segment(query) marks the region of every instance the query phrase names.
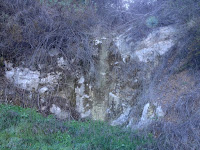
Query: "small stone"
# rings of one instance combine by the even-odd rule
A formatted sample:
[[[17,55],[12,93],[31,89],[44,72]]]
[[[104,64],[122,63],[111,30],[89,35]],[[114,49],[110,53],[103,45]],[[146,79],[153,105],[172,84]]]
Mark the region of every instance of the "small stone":
[[[39,93],[42,94],[43,94],[48,91],[48,88],[46,87],[41,87],[43,88],[39,89]]]

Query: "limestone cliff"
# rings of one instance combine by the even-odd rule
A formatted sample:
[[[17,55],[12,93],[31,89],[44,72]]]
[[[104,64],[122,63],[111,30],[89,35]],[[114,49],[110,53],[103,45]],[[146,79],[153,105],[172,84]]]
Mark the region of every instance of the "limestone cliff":
[[[26,91],[26,94],[29,100],[25,100],[25,104],[37,97],[36,107],[42,112],[47,112],[55,114],[59,119],[69,119],[79,117],[83,119],[90,118],[96,120],[108,121],[112,125],[123,125],[134,128],[142,128],[149,124],[152,120],[164,117],[166,112],[165,106],[167,98],[160,97],[158,90],[161,85],[166,86],[167,82],[160,82],[163,78],[158,76],[169,70],[170,66],[167,68],[158,70],[158,68],[163,67],[163,62],[168,55],[174,53],[174,47],[178,47],[179,39],[181,38],[180,31],[184,29],[189,29],[187,25],[179,27],[174,25],[175,26],[169,26],[156,28],[144,38],[136,42],[132,42],[129,28],[124,32],[122,34],[108,35],[104,37],[95,37],[93,45],[97,52],[96,56],[97,58],[96,63],[97,61],[95,76],[91,76],[91,72],[87,73],[79,72],[78,75],[70,76],[65,76],[64,69],[67,65],[67,60],[57,54],[57,50],[53,50],[49,52],[49,57],[56,57],[58,70],[49,72],[44,72],[41,63],[37,65],[41,67],[37,70],[31,70],[31,68],[25,68],[22,66],[17,66],[13,67],[13,62],[9,63],[5,61],[5,76],[7,80],[17,88]],[[180,75],[176,75],[182,77],[186,80],[194,80],[188,78],[187,75]],[[174,75],[165,74],[165,77],[170,78],[174,76]],[[186,93],[188,90],[184,90],[179,92],[182,94]],[[5,90],[11,91],[11,88]],[[10,101],[7,97],[6,101]],[[170,83],[169,88],[172,88]],[[161,91],[162,93],[166,91]]]

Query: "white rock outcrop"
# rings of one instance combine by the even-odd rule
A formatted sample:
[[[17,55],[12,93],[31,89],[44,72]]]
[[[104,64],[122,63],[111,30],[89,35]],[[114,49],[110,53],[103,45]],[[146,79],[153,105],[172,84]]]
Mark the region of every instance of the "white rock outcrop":
[[[60,77],[62,73],[58,72],[51,72],[53,73],[49,73],[45,76],[47,77],[40,78],[39,83],[41,84],[45,84],[49,87],[53,87],[58,84],[58,80],[62,77]]]
[[[85,80],[83,76],[79,79],[78,84],[80,85],[75,88],[76,98],[76,109],[80,114],[82,118],[85,118],[90,116],[91,114],[91,110],[89,109],[87,109],[87,105],[84,103],[88,103],[86,101],[86,99],[89,99],[89,95],[85,94],[85,83],[84,85]]]
[[[61,73],[59,72],[48,73],[46,76],[47,77],[41,77],[41,73],[38,71],[33,71],[28,68],[18,67],[12,67],[12,65],[8,65],[10,66],[5,72],[5,77],[16,86],[22,89],[30,91],[35,90],[33,91],[38,91],[42,94],[46,92],[50,89],[53,89],[58,83],[59,78],[60,80]]]
[[[39,84],[40,80],[39,78],[40,76],[40,72],[38,71],[31,71],[30,69],[26,68],[21,68],[15,67],[17,68],[11,68],[11,70],[6,71],[5,74],[6,78],[12,82],[17,86],[23,89],[31,91],[31,90],[36,89],[34,90],[38,89]]]
[[[148,103],[144,106],[142,114],[140,121],[137,126],[136,128],[143,128],[145,127],[154,120],[158,119],[162,117],[164,117],[165,114],[162,109],[161,106],[151,105],[153,104]]]
[[[62,110],[60,110],[62,109],[54,104],[53,103],[51,109],[50,107],[50,112],[54,114],[55,114],[56,117],[60,119],[67,119],[69,117],[69,113]]]
[[[137,58],[138,56],[139,61],[147,63],[148,62],[154,61],[156,58],[157,57],[163,55],[174,46],[175,42],[176,29],[173,27],[169,26],[167,27],[162,27],[148,35],[148,37],[141,42],[140,42],[136,48],[135,54]]]
[[[115,120],[111,122],[111,125],[114,126],[118,125],[122,125],[127,122],[127,121],[129,118],[129,116],[131,109],[129,106],[128,108],[124,110],[122,114]]]
[[[131,42],[131,38],[129,34],[130,34],[131,28],[130,28],[124,33],[120,35],[114,39],[115,45],[117,46],[118,50],[122,57],[122,59],[125,59],[130,56],[133,59],[138,58],[139,61],[145,63],[155,61],[156,58],[163,55],[168,51],[175,45],[177,38],[177,33],[178,33],[176,28],[172,26],[169,26],[165,27],[161,27],[157,29],[151,33],[145,38],[141,41],[139,41],[135,43]]]
[[[39,93],[42,94],[43,94],[48,91],[48,88],[47,87],[43,87],[39,89]]]

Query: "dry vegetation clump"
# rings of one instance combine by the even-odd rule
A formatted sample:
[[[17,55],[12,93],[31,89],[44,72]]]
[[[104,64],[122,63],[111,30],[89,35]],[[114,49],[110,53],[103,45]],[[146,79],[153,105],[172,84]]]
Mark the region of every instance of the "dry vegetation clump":
[[[197,90],[192,93],[186,95],[179,98],[177,102],[170,106],[169,104],[167,111],[167,116],[176,116],[177,120],[175,122],[167,121],[169,122],[163,121],[158,121],[153,123],[149,128],[154,135],[156,140],[156,141],[153,145],[149,146],[149,149],[156,149],[173,150],[180,149],[182,150],[199,149],[200,145],[200,116],[199,118],[200,112],[200,108],[199,110],[200,105],[199,100],[200,96],[199,94],[199,90]]]
[[[158,27],[166,26],[171,25],[177,24],[178,25],[182,25],[187,23],[198,18],[199,18],[200,10],[200,2],[196,0],[160,0],[154,1],[148,0],[150,1],[142,0],[136,0],[132,5],[131,3],[129,10],[127,11],[122,11],[124,23],[118,25],[117,28],[118,31],[122,31],[126,27],[130,27],[130,25],[132,29],[131,31],[132,39],[133,41],[137,41],[143,38],[149,34],[152,30]]]
[[[140,40],[155,28],[172,24],[177,23],[183,24],[192,19],[198,17],[200,13],[199,2],[194,0],[191,1],[187,0],[179,0],[175,2],[163,0],[151,3],[137,1],[132,5],[128,11],[125,11],[120,0],[116,1],[111,0],[107,1],[103,0],[92,1],[86,1],[89,3],[84,3],[84,1],[55,1],[15,0],[10,1],[0,0],[0,18],[1,22],[0,27],[0,51],[2,56],[6,59],[13,60],[16,64],[23,61],[26,67],[34,66],[33,68],[38,68],[38,64],[52,64],[54,67],[56,61],[49,56],[48,52],[56,48],[59,52],[59,56],[64,58],[66,61],[66,66],[65,70],[69,73],[75,72],[77,70],[89,71],[89,68],[94,67],[96,58],[94,55],[93,42],[94,35],[92,29],[96,29],[100,26],[105,32],[111,29],[121,32],[127,27],[132,27],[130,36],[132,40],[131,42]]]
[[[41,3],[37,1],[33,0],[25,0],[27,1],[19,0],[13,0],[11,1],[1,0],[0,5],[1,9],[0,16],[1,21],[0,30],[1,40],[0,44],[1,54],[5,59],[12,60],[15,64],[15,65],[23,61],[26,67],[34,66],[36,69],[38,64],[51,64],[55,65],[55,59],[52,59],[48,54],[49,51],[56,48],[59,52],[60,57],[64,57],[67,62],[67,69],[71,71],[71,73],[79,69],[88,70],[89,67],[94,64],[92,42],[92,32],[89,30],[97,24],[95,20],[96,16],[93,6],[89,6],[85,7],[82,5],[74,5],[77,7],[72,7],[72,4],[64,6],[56,3],[50,5],[47,3]]]
[[[199,70],[200,68],[200,22],[197,22],[193,28],[189,31],[187,36],[188,40],[186,44],[186,46],[184,50],[184,55],[186,58],[184,62],[183,66],[181,66],[182,71],[183,70],[189,68],[193,68]]]

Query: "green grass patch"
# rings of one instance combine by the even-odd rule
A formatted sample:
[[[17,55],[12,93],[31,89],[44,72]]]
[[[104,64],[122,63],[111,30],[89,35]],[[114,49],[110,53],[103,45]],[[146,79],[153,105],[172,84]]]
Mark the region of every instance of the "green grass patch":
[[[113,127],[105,123],[97,121],[88,121],[84,122],[76,121],[61,121],[56,119],[52,116],[44,117],[42,116],[34,110],[29,108],[25,109],[17,106],[4,105],[0,105],[0,149],[3,150],[42,150],[106,150],[129,150],[136,149],[136,147],[146,144],[152,141],[150,137],[145,138],[140,135],[133,132],[127,129],[123,129],[119,127]]]

